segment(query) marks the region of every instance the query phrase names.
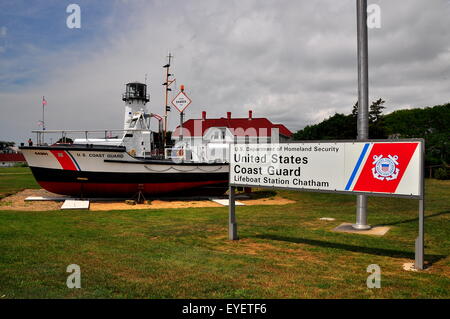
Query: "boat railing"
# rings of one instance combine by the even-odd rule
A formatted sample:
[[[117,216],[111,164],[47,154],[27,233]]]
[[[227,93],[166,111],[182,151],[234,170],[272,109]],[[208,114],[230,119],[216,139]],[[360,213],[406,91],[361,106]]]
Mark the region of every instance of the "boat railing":
[[[146,129],[133,129],[115,129],[93,130],[33,130],[32,133],[36,135],[36,144],[40,146],[57,143],[69,143],[73,142],[75,138],[83,138],[87,141],[95,139],[112,140],[122,139],[123,133],[128,132],[147,132],[151,133],[153,131]],[[52,137],[46,139],[46,135],[50,135],[53,134],[52,136],[59,135],[54,142]]]

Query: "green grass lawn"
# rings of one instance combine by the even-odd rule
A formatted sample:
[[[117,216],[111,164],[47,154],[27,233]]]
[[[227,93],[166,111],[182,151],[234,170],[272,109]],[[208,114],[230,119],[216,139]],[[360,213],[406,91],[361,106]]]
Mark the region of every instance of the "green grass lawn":
[[[450,181],[426,180],[426,261],[432,265],[424,272],[407,272],[402,269],[403,263],[414,261],[414,242],[418,229],[417,214],[418,202],[414,200],[383,198],[369,198],[369,221],[371,225],[391,225],[391,230],[383,237],[336,233],[329,231],[342,222],[353,222],[355,218],[355,196],[282,191],[278,193],[297,202],[286,206],[255,206],[237,207],[239,241],[232,242],[227,239],[228,208],[208,208],[97,212],[85,211],[61,211],[39,212],[0,211],[0,298],[450,298]],[[6,193],[37,186],[27,169],[0,169],[0,191]],[[81,289],[67,289],[66,284],[66,266],[77,263],[81,268]],[[366,287],[367,267],[370,263],[381,266],[381,289],[370,289]],[[337,218],[334,222],[319,221],[320,216]]]
[[[0,167],[0,198],[4,197],[26,188],[40,188],[39,186],[33,177],[29,168],[27,167]]]

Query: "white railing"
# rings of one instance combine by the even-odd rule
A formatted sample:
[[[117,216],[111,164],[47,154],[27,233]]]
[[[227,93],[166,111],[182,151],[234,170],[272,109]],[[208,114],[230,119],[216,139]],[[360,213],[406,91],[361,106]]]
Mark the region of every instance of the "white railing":
[[[37,135],[36,144],[39,146],[44,145],[48,145],[48,141],[52,144],[69,139],[70,138],[73,142],[75,139],[73,136],[77,135],[76,139],[77,138],[83,138],[87,141],[97,139],[101,139],[106,141],[111,140],[122,140],[124,132],[128,133],[135,132],[147,132],[151,133],[153,131],[146,129],[107,129],[103,130],[33,130],[32,133]],[[45,136],[50,134],[59,135],[53,142],[53,138],[48,138],[51,140],[46,140]],[[116,134],[118,136],[113,136]]]

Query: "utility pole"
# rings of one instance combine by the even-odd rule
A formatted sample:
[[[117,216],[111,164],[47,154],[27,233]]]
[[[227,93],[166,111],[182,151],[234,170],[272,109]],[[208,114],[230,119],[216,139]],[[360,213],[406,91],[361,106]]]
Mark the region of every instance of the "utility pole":
[[[163,151],[165,150],[166,142],[166,137],[168,122],[168,112],[170,112],[170,105],[168,105],[168,97],[169,93],[172,89],[168,87],[176,80],[174,79],[169,81],[169,77],[173,75],[169,73],[169,72],[171,61],[173,57],[169,51],[168,57],[167,55],[168,60],[167,64],[162,67],[167,69],[166,70],[166,76],[165,83],[163,83],[163,86],[165,86],[165,109],[164,122],[163,143]]]
[[[367,17],[367,0],[356,0],[357,14],[357,40],[358,62],[358,106],[357,129],[357,140],[367,140],[369,136],[368,109],[368,40]],[[372,228],[367,223],[367,195],[357,195],[356,224],[352,224],[353,228],[361,230],[366,230]]]

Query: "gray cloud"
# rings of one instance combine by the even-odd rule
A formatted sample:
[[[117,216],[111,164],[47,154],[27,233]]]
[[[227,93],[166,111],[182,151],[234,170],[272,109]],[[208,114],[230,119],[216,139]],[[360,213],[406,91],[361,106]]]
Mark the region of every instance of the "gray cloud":
[[[12,86],[0,93],[1,108],[0,133],[3,139],[26,140],[40,117],[40,100],[44,94],[47,100],[47,122],[49,128],[85,129],[122,127],[123,106],[120,97],[126,81],[143,80],[147,72],[149,76],[151,98],[150,111],[163,113],[163,69],[168,49],[175,55],[173,64],[177,85],[184,84],[193,102],[187,111],[187,117],[199,117],[202,110],[207,110],[209,116],[224,116],[228,110],[236,116],[245,116],[250,108],[256,116],[266,116],[295,130],[312,123],[316,123],[336,112],[348,113],[357,98],[355,0],[337,1],[260,1],[125,1],[127,14],[123,12],[123,3],[116,2],[117,9],[103,27],[110,32],[102,42],[77,48],[69,48],[62,52],[42,52],[42,49],[30,50],[28,62],[23,55],[15,60],[0,61],[0,67],[5,70],[14,63],[25,63],[24,74],[46,71],[41,82]],[[443,103],[450,101],[450,62],[449,19],[450,7],[446,0],[434,1],[409,0],[397,1],[380,0],[371,2],[380,4],[382,16],[382,28],[369,31],[371,100],[381,97],[387,101],[388,112],[405,107],[419,107]],[[172,129],[178,122],[178,113],[172,112],[170,119]],[[7,72],[1,72],[0,76],[12,76]]]

